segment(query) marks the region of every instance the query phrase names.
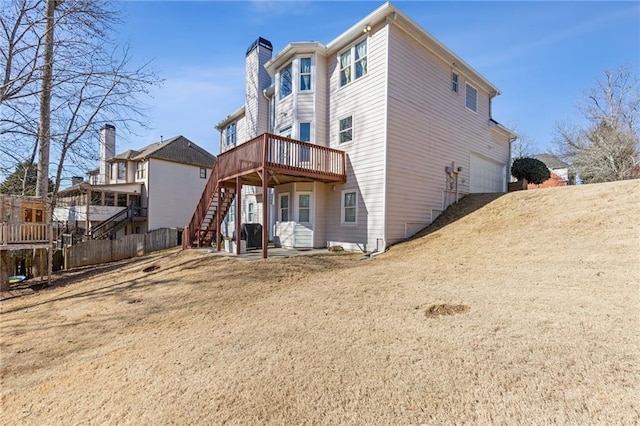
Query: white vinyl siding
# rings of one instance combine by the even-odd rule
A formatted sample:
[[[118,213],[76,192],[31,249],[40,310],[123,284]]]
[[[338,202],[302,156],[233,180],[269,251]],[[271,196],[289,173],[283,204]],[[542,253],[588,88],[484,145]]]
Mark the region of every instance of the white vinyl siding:
[[[330,147],[345,150],[347,157],[347,184],[330,186],[326,193],[326,206],[323,216],[325,223],[324,239],[329,242],[340,244],[344,243],[345,247],[358,247],[365,250],[374,249],[377,241],[384,238],[384,165],[384,145],[386,137],[385,120],[387,26],[371,31],[367,39],[367,76],[351,84],[340,87],[340,73],[339,54],[327,56],[328,104],[328,138]],[[341,191],[350,188],[357,189],[350,185],[357,185],[358,197],[358,212],[357,225],[341,226]],[[353,143],[340,143],[339,119],[353,115],[353,134],[355,138]]]
[[[457,167],[463,168],[458,175],[459,193],[469,194],[470,170],[470,152],[475,152],[498,163],[507,163],[509,154],[509,144],[506,138],[496,138],[489,126],[489,94],[483,90],[477,89],[477,114],[468,113],[463,97],[451,96],[451,65],[441,60],[397,26],[391,26],[389,44],[388,123],[386,205],[387,243],[393,243],[405,238],[408,229],[415,231],[426,225],[442,210],[443,192],[446,182],[445,168],[455,162]]]
[[[206,179],[200,179],[200,170],[199,166],[194,166],[156,159],[150,159],[148,165],[148,191],[147,198],[148,216],[148,230],[152,230],[165,227],[170,228],[182,228],[187,225],[193,214],[194,206],[198,203],[207,181]],[[212,169],[207,169],[209,175]]]

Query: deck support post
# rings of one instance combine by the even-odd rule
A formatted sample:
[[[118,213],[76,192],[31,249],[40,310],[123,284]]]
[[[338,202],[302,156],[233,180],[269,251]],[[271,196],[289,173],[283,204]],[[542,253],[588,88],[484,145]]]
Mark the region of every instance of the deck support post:
[[[241,221],[242,217],[241,212],[242,202],[241,204],[242,194],[242,185],[241,180],[239,175],[236,179],[236,206],[235,217],[236,239],[236,254],[239,255],[241,254]]]
[[[268,254],[268,228],[269,224],[268,219],[269,202],[268,185],[269,177],[267,170],[263,169],[261,174],[262,182],[262,247],[262,258],[267,260]]]
[[[218,253],[221,249],[221,233],[222,211],[222,190],[221,183],[218,179],[217,184],[217,191],[216,195],[217,199],[217,210],[216,214],[214,218],[215,222],[216,242],[216,246]]]
[[[263,212],[262,217],[262,258],[267,260],[268,254],[268,228],[269,224],[268,219],[269,200],[268,193],[269,174],[266,166],[269,148],[269,139],[266,133],[263,136],[263,150],[262,169],[260,174],[262,181],[262,208]]]
[[[10,289],[9,278],[9,263],[8,250],[0,250],[0,291],[7,291]]]

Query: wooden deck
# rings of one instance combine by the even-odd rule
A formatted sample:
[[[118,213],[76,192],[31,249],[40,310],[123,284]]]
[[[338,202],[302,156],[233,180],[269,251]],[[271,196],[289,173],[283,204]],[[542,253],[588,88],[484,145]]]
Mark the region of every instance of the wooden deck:
[[[50,224],[42,223],[0,223],[0,248],[5,249],[40,248],[49,246],[51,241],[52,229]]]
[[[195,243],[198,247],[202,242],[202,237],[209,238],[216,234],[218,248],[220,248],[220,224],[235,198],[237,211],[241,211],[241,197],[234,196],[241,193],[242,185],[262,187],[265,194],[268,187],[294,182],[305,182],[344,183],[346,179],[346,155],[343,151],[266,133],[219,155],[190,223],[185,229],[183,235],[183,248],[189,248]],[[263,225],[263,257],[267,256],[267,227]],[[236,221],[237,248],[240,246],[240,221]],[[268,223],[268,209],[263,208],[262,224]]]
[[[344,182],[346,178],[346,158],[343,151],[316,145],[272,134],[264,134],[256,138],[235,147],[219,155],[216,161],[219,171],[218,181],[228,181],[235,182],[235,178],[239,177],[243,185],[261,186],[262,182],[259,171],[268,170],[270,175],[268,187],[291,182],[310,181],[333,182]]]

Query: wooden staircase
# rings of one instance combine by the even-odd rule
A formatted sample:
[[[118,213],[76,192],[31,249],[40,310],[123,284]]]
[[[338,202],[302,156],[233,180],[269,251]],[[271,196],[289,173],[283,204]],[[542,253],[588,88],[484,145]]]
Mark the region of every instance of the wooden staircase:
[[[131,205],[130,206],[122,210],[93,228],[90,232],[90,237],[93,239],[111,239],[117,231],[123,228],[126,224],[139,217],[146,217],[142,208]]]
[[[189,225],[184,229],[188,236],[183,236],[183,249],[195,247],[203,247],[212,245],[216,237],[215,232],[219,224],[221,224],[235,198],[236,191],[234,187],[230,186],[222,186],[223,182],[219,181],[219,171],[218,163],[216,162],[210,175]],[[219,189],[221,194],[219,207],[217,194]]]

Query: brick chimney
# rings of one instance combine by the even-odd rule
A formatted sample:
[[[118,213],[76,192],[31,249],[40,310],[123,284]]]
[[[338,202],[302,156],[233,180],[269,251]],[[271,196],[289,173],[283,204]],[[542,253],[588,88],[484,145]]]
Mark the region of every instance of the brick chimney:
[[[109,180],[109,169],[106,161],[115,156],[115,150],[116,146],[115,135],[116,130],[114,125],[106,124],[100,131],[99,160],[99,174],[96,183],[99,184],[107,184]]]

